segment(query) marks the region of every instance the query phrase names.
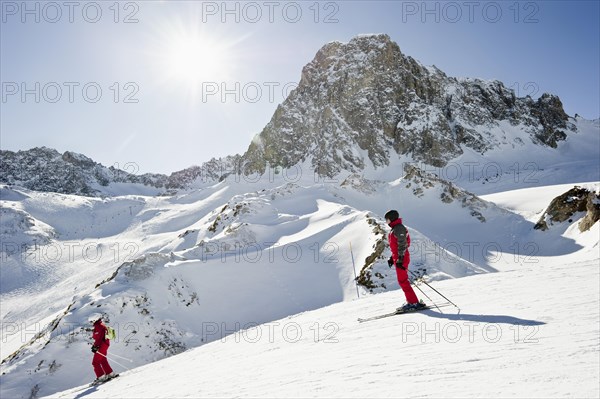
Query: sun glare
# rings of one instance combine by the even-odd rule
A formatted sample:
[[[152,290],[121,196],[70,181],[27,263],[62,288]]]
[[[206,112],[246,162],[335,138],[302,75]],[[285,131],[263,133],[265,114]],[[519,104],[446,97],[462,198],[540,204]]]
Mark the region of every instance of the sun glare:
[[[195,35],[190,35],[176,38],[171,45],[166,55],[167,69],[171,77],[183,80],[185,82],[196,84],[203,81],[217,81],[227,78],[228,63],[227,48],[223,45],[213,41],[208,38]]]
[[[224,82],[230,82],[235,79],[240,57],[244,50],[238,45],[252,35],[250,31],[240,36],[231,36],[231,32],[222,32],[197,23],[197,19],[191,18],[188,22],[176,18],[156,23],[147,53],[149,54],[154,75],[159,85],[170,90],[185,91],[194,104],[203,92],[203,84],[210,83],[220,85]]]

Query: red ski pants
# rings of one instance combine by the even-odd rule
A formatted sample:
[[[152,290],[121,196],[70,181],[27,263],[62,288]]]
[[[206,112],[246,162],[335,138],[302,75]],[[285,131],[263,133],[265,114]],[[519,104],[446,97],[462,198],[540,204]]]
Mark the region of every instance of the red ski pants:
[[[408,276],[408,266],[410,262],[410,256],[407,250],[404,255],[403,261],[403,265],[404,269],[397,267],[396,268],[397,277],[399,284],[403,291],[405,295],[407,303],[413,304],[418,302],[418,299],[410,283]]]
[[[106,374],[110,374],[113,370],[110,366],[106,357],[109,346],[105,343],[103,343],[98,350],[93,357],[92,364],[96,377],[100,377]]]

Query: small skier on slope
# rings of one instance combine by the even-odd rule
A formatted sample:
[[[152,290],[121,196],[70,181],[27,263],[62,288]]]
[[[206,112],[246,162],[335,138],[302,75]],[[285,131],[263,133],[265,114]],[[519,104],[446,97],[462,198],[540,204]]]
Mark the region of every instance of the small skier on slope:
[[[399,215],[398,211],[394,210],[390,210],[385,214],[385,218],[391,230],[388,236],[388,240],[392,254],[388,261],[389,267],[396,266],[397,279],[405,295],[407,303],[397,310],[405,312],[418,310],[426,306],[422,301],[419,301],[410,283],[408,276],[408,266],[410,262],[410,258],[408,249],[410,245],[410,236]]]
[[[107,328],[100,317],[94,321],[93,340],[95,340],[91,349],[94,354],[92,362],[92,365],[97,378],[92,384],[96,384],[107,381],[116,376],[108,362],[107,355],[108,349],[110,345],[110,340],[106,337],[107,333]]]

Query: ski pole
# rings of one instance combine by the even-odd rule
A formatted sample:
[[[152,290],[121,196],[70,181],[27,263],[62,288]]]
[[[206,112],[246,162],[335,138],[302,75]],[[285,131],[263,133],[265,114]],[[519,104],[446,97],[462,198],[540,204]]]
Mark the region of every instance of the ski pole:
[[[350,245],[350,249],[353,266],[354,273],[355,277],[355,281],[357,293],[357,298],[360,298],[358,284],[356,270],[355,265],[352,248],[351,243],[350,241],[349,243]]]
[[[450,303],[453,305],[460,311],[460,308],[454,303],[445,296],[438,291],[429,284],[422,278],[416,275],[414,272],[410,271],[413,276],[416,279],[421,281],[430,288],[434,291],[439,295],[445,299]]]
[[[417,285],[415,283],[415,287],[434,305],[439,312],[443,314],[443,313],[436,303]]]
[[[113,353],[112,355],[111,353],[111,356],[115,356],[122,359],[126,360],[130,362],[132,362],[134,361],[130,359],[119,355]]]
[[[97,353],[109,360],[129,371],[130,369],[122,364],[118,362],[112,358],[109,357],[99,352],[94,352]]]

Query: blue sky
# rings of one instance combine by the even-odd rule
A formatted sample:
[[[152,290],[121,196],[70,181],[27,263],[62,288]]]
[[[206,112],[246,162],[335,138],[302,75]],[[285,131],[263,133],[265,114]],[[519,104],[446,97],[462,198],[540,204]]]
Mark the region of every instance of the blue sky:
[[[299,81],[301,70],[325,42],[346,41],[362,33],[388,33],[406,54],[427,65],[435,65],[451,76],[499,79],[521,96],[530,95],[537,99],[544,91],[559,95],[568,114],[594,119],[600,117],[600,10],[598,1],[458,1],[454,2],[390,1],[207,2],[191,1],[76,1],[67,6],[63,2],[1,1],[2,20],[0,33],[2,97],[0,117],[1,149],[16,150],[44,146],[83,153],[108,166],[117,164],[137,173],[152,172],[170,173],[215,157],[244,152],[253,136],[260,132],[288,91]]]

